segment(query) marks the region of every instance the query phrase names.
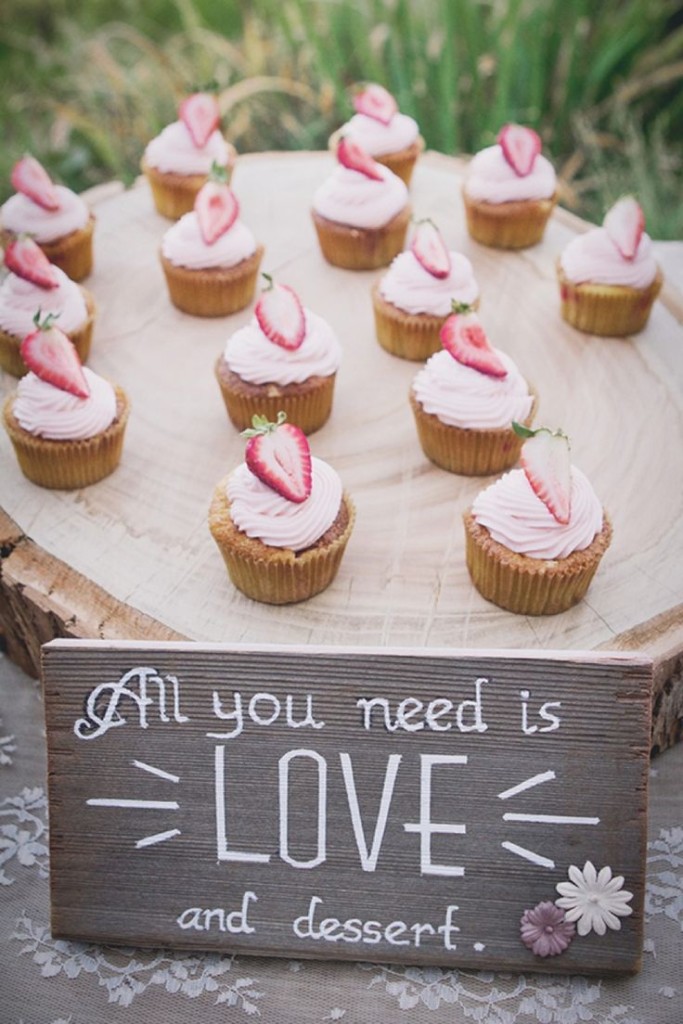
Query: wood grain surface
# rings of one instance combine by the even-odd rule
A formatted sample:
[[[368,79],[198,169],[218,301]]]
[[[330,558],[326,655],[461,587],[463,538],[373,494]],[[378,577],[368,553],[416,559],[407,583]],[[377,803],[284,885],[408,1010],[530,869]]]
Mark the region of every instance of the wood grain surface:
[[[580,334],[561,321],[554,265],[562,246],[587,225],[558,209],[540,246],[518,253],[489,250],[467,239],[460,193],[463,164],[431,153],[417,167],[412,198],[415,215],[434,217],[450,245],[470,257],[482,290],[481,317],[494,343],[508,351],[540,394],[537,423],[563,427],[571,437],[573,461],[586,472],[614,522],[614,540],[583,603],[561,615],[536,619],[515,616],[486,603],[473,588],[465,568],[462,513],[486,481],[453,476],[427,462],[418,443],[406,395],[417,366],[389,356],[375,341],[369,291],[378,274],[344,271],[328,266],[320,256],[310,216],[310,197],[334,165],[327,153],[240,156],[233,181],[245,220],[266,247],[263,268],[297,289],[305,303],[333,323],[344,350],[331,420],[312,439],[313,453],[333,463],[357,505],[357,524],[335,583],[306,604],[276,608],[254,604],[232,588],[206,526],[213,485],[242,458],[243,441],[229,424],[212,369],[228,335],[251,317],[250,310],[225,319],[205,320],[181,314],[169,302],[158,258],[159,242],[169,224],[154,212],[146,184],[125,192],[115,186],[92,197],[97,218],[94,273],[87,283],[99,306],[90,366],[126,388],[133,407],[121,465],[111,478],[78,493],[47,492],[23,479],[4,431],[0,439],[3,575],[1,620],[12,655],[36,671],[39,641],[58,635],[109,636],[162,636],[218,641],[563,649],[611,648],[654,650],[661,695],[655,723],[655,747],[666,747],[678,737],[683,699],[680,656],[683,649],[683,499],[680,442],[683,435],[683,301],[669,280],[644,332],[635,339],[598,339]],[[16,385],[5,375],[0,383],[3,395]]]

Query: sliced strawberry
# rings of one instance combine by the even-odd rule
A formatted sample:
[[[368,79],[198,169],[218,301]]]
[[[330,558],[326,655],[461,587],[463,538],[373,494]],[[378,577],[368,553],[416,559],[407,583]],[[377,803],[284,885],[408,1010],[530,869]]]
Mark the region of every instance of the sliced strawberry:
[[[449,276],[451,269],[451,261],[449,252],[437,227],[431,220],[425,219],[417,223],[416,230],[411,243],[411,250],[422,267],[433,276],[438,279],[444,279]]]
[[[443,346],[453,358],[462,364],[492,377],[503,378],[507,376],[507,371],[499,356],[490,344],[477,314],[468,306],[454,303],[455,312],[446,319],[440,331],[440,338]]]
[[[30,236],[25,235],[11,241],[5,250],[4,261],[7,268],[19,277],[45,289],[53,289],[59,287],[59,282],[55,267],[51,264],[40,247]]]
[[[339,141],[337,148],[337,159],[345,167],[359,172],[373,180],[382,181],[384,176],[380,165],[356,142],[352,140],[347,136],[343,136]]]
[[[633,196],[624,196],[615,203],[607,213],[603,221],[603,225],[608,235],[624,258],[630,261],[635,258],[645,227],[645,221],[642,209]]]
[[[558,522],[565,525],[570,521],[571,503],[571,474],[568,437],[561,431],[552,432],[547,428],[531,430],[516,423],[512,425],[516,433],[526,438],[525,442],[521,450],[520,461],[532,489]]]
[[[370,117],[387,126],[398,109],[396,101],[392,95],[381,85],[374,83],[369,83],[354,95],[353,100],[354,109],[359,113]]]
[[[20,352],[26,366],[42,380],[81,398],[88,398],[90,391],[76,349],[66,334],[53,324],[53,316],[49,314],[41,324],[39,311],[33,319],[37,329],[24,338],[20,347]]]
[[[200,148],[204,147],[214,130],[218,127],[220,119],[220,111],[216,97],[208,93],[199,92],[193,94],[182,101],[179,108],[180,119],[186,126],[196,147]]]
[[[239,215],[239,204],[235,195],[228,185],[213,181],[209,181],[202,186],[195,199],[194,208],[196,212],[202,237],[207,245],[212,245],[229,230]]]
[[[534,130],[527,127],[515,124],[507,124],[500,131],[497,140],[501,147],[506,160],[518,176],[525,177],[532,171],[537,156],[541,151],[542,145],[540,137]]]
[[[60,208],[60,201],[54,184],[48,174],[36,158],[27,154],[15,164],[11,173],[11,182],[16,191],[25,195],[46,210],[55,211]]]
[[[285,423],[285,412],[280,412],[276,423],[269,422],[265,417],[253,416],[253,427],[242,432],[248,439],[245,451],[245,462],[253,474],[283,497],[295,503],[302,503],[310,495],[312,486],[312,471],[310,447],[307,438],[301,429],[292,424]]]
[[[306,329],[304,310],[296,293],[288,286],[275,283],[269,275],[264,274],[268,284],[255,307],[255,315],[261,329],[269,340],[288,350],[297,350],[301,345],[305,337]]]

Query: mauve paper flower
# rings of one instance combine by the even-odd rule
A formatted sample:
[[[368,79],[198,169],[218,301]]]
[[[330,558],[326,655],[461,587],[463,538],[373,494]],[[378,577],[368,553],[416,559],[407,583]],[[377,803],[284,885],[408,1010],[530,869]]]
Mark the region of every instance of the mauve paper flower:
[[[575,933],[575,926],[566,919],[564,912],[551,901],[543,901],[532,909],[525,911],[521,919],[521,927],[520,932],[522,941],[535,955],[543,957],[557,955],[561,953],[567,948]]]
[[[620,918],[632,914],[632,908],[626,905],[633,897],[632,893],[622,889],[624,882],[623,876],[613,876],[610,866],[605,866],[598,873],[590,861],[586,861],[582,871],[574,865],[570,866],[568,872],[570,881],[557,884],[556,889],[562,897],[555,901],[558,907],[565,909],[567,921],[576,921],[578,934],[585,937],[592,929],[599,935],[604,935],[607,928],[620,931],[621,925]]]

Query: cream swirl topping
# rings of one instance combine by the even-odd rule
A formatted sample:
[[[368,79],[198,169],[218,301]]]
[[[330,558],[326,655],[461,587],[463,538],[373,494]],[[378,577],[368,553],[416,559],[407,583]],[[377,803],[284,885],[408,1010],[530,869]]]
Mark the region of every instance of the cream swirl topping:
[[[488,530],[492,538],[514,552],[538,559],[560,559],[589,546],[603,525],[603,510],[590,482],[579,469],[571,467],[571,510],[569,524],[562,524],[557,521],[540,498],[533,491],[522,468],[511,470],[479,494],[472,505],[472,512],[476,522]]]
[[[412,252],[408,250],[395,257],[388,270],[379,282],[379,291],[383,298],[394,306],[411,314],[427,313],[433,315],[446,317],[452,312],[451,299],[471,305],[479,296],[479,290],[470,261],[464,255],[450,251],[451,271],[447,278],[440,279],[429,273],[419,262]]]
[[[337,135],[348,135],[369,154],[374,157],[396,152],[412,145],[418,137],[419,129],[416,121],[411,116],[396,112],[387,125],[365,114],[356,113],[338,131]]]
[[[60,268],[53,266],[53,270],[58,281],[58,287],[50,289],[43,288],[12,273],[8,274],[0,287],[0,329],[22,339],[34,329],[33,317],[39,309],[42,315],[53,314],[57,319],[57,326],[67,334],[83,326],[88,316],[85,300],[81,288],[66,275]]]
[[[5,229],[15,234],[28,233],[39,243],[47,243],[85,227],[90,217],[89,209],[81,197],[64,186],[55,185],[60,207],[53,211],[47,210],[21,193],[17,193],[9,198],[1,207],[2,224]]]
[[[55,440],[84,440],[102,432],[114,421],[116,414],[116,395],[113,385],[86,367],[82,368],[90,390],[88,398],[81,398],[40,379],[31,371],[19,381],[12,409],[14,415],[22,428],[33,435]]]
[[[342,498],[342,485],[336,471],[324,461],[312,457],[312,488],[308,498],[297,504],[286,499],[256,477],[243,462],[229,477],[226,490],[230,506],[230,515],[235,526],[251,538],[259,539],[268,546],[301,551],[314,544],[332,525],[340,510]]]
[[[231,149],[219,130],[215,129],[203,147],[196,146],[188,130],[182,121],[176,121],[165,127],[162,132],[148,143],[144,155],[145,162],[163,173],[175,173],[183,175],[209,174],[213,161],[224,167],[230,163]]]
[[[648,234],[643,234],[634,258],[630,260],[625,259],[609,236],[604,227],[598,227],[575,237],[565,248],[560,258],[560,265],[567,279],[577,284],[584,282],[613,285],[627,286],[635,288],[647,288],[655,278],[657,271],[657,265],[652,252],[652,243]]]
[[[509,427],[513,420],[524,421],[529,414],[533,401],[526,382],[510,357],[499,349],[494,349],[508,372],[505,378],[496,378],[460,363],[444,350],[432,355],[413,381],[413,393],[426,412],[434,415],[445,424],[465,429],[493,429]]]
[[[239,219],[211,245],[207,245],[202,236],[196,212],[192,211],[183,216],[167,230],[162,239],[162,253],[172,264],[193,269],[201,269],[217,267],[232,267],[253,254],[257,247],[255,239],[250,229]]]
[[[531,172],[524,176],[518,176],[505,158],[500,144],[496,144],[482,150],[473,157],[468,168],[464,188],[466,193],[471,199],[495,204],[514,201],[543,199],[552,197],[556,190],[556,176],[552,164],[541,154],[537,155]]]
[[[255,317],[247,324],[235,332],[227,341],[223,357],[229,369],[244,380],[257,385],[272,383],[283,386],[304,381],[314,376],[330,376],[336,372],[341,360],[341,347],[333,330],[323,318],[308,309],[304,309],[306,332],[302,344],[296,350],[289,350],[270,341],[263,332]]]
[[[335,222],[359,228],[376,228],[386,224],[405,207],[408,201],[407,188],[402,180],[380,164],[381,180],[372,179],[360,172],[338,165],[330,176],[316,191],[313,200],[313,208],[320,215]]]

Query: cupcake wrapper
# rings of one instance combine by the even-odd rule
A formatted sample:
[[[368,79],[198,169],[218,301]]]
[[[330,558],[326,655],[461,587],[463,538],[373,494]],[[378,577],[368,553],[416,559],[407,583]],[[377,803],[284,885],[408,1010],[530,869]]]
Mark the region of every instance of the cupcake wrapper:
[[[469,234],[476,241],[491,248],[516,249],[527,248],[540,242],[543,236],[546,224],[558,199],[557,193],[549,199],[518,201],[495,204],[472,200],[463,189],[463,197]]]
[[[293,389],[285,387],[277,388],[278,394],[268,393],[275,388],[268,385],[259,386],[259,395],[248,393],[230,385],[231,374],[226,375],[222,372],[225,367],[224,360],[220,356],[215,365],[215,371],[229,418],[238,431],[251,427],[254,414],[265,415],[270,422],[275,422],[281,409],[287,414],[287,421],[297,426],[308,435],[321,428],[328,419],[331,413],[336,373],[326,377],[314,377]]]
[[[260,264],[264,253],[264,246],[259,246],[254,254],[233,267],[226,268],[192,269],[174,265],[160,253],[160,258],[172,303],[180,310],[195,316],[214,317],[229,315],[248,306],[254,297]]]
[[[171,172],[162,172],[150,165],[143,159],[141,163],[141,169],[149,183],[157,212],[168,219],[177,220],[184,214],[192,211],[197,193],[207,181],[208,175],[204,174],[185,175]],[[228,144],[230,149],[229,161],[225,168],[228,182],[230,181],[236,155],[235,148]]]
[[[93,264],[93,237],[95,218],[92,212],[85,226],[62,237],[48,242],[41,242],[37,243],[50,261],[61,269],[72,281],[79,282],[91,273]],[[4,229],[0,236],[0,242],[4,248],[17,236]]]
[[[467,429],[445,424],[435,415],[426,413],[411,389],[409,397],[416,424],[419,440],[425,455],[438,466],[450,472],[468,476],[482,476],[498,473],[515,465],[518,460],[523,441],[511,428],[489,429]],[[535,393],[530,386],[529,392],[534,398],[530,412],[523,422],[527,426],[531,426],[538,405]]]
[[[345,269],[358,270],[376,269],[388,265],[403,248],[411,213],[411,206],[407,206],[383,227],[362,229],[337,223],[322,217],[313,210],[312,215],[323,257],[331,264]]]
[[[653,281],[645,290],[624,286],[614,286],[589,283],[574,284],[566,278],[558,262],[557,269],[561,301],[561,315],[566,322],[582,332],[602,336],[623,337],[640,332],[646,326],[654,302],[662,287],[663,275],[659,268]]]
[[[374,158],[379,163],[385,166],[403,180],[406,186],[410,186],[414,168],[418,158],[425,146],[424,139],[420,136],[412,145],[394,153],[380,155]]]
[[[396,307],[382,297],[377,283],[373,286],[372,297],[377,340],[382,347],[391,354],[407,360],[423,362],[441,349],[440,330],[448,315],[439,316],[426,313],[411,314]],[[479,305],[479,298],[470,304],[472,309],[477,309]]]
[[[16,377],[23,377],[28,371],[20,353],[22,338],[0,330],[0,368]],[[86,304],[87,319],[79,329],[69,332],[68,336],[77,350],[81,363],[85,363],[90,353],[93,329],[96,310],[93,295],[84,288],[80,287]]]
[[[4,421],[23,474],[36,485],[52,489],[74,490],[93,484],[112,473],[119,463],[121,456],[124,436],[129,410],[129,402],[121,388],[116,387],[117,413],[115,421],[103,432],[89,439],[69,441],[51,440],[31,435],[20,427],[12,414],[13,395],[7,399],[4,406]]]
[[[484,598],[509,611],[527,615],[548,615],[563,612],[579,602],[584,596],[597,569],[599,563],[611,540],[612,528],[608,517],[604,513],[603,526],[587,549],[578,551],[563,559],[551,560],[537,559],[515,553],[492,540],[488,531],[476,523],[470,510],[464,516],[466,543],[466,561],[473,583]]]

